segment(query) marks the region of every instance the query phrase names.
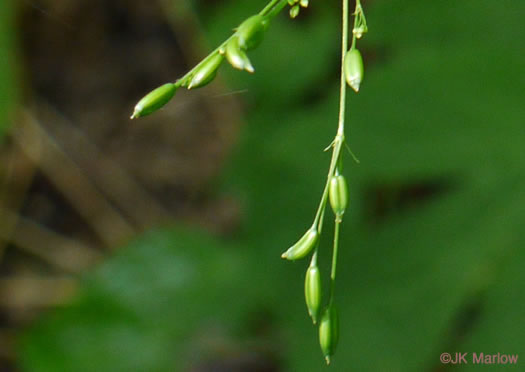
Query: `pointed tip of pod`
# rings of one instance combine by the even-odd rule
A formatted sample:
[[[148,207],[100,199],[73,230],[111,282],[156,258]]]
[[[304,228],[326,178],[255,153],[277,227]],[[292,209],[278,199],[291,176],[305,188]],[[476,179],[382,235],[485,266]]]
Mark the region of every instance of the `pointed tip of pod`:
[[[175,93],[178,87],[172,83],[167,83],[150,92],[139,101],[135,106],[131,119],[139,118],[150,114],[158,110],[164,106],[167,102],[171,100]]]
[[[239,45],[239,39],[236,35],[227,43],[225,51],[227,60],[235,69],[248,71],[248,72],[252,73],[255,71],[248,57],[243,49]]]
[[[317,318],[316,314],[313,313],[311,309],[308,309],[308,313],[310,317],[311,318],[314,325],[317,323]]]
[[[339,324],[336,310],[333,304],[329,304],[325,309],[320,321],[319,328],[319,338],[321,349],[325,358],[329,362],[336,349],[338,341],[339,328]]]
[[[356,93],[359,92],[361,82],[362,82],[364,74],[363,60],[361,54],[358,49],[352,48],[346,53],[344,61],[344,71],[346,80],[348,84]]]
[[[295,260],[301,259],[308,255],[317,243],[319,235],[315,228],[311,228],[292,246],[281,256],[286,259],[294,261]]]
[[[248,72],[252,74],[255,73],[255,70],[252,64],[248,61],[245,66],[244,69]]]
[[[330,356],[325,356],[325,360],[327,365],[330,365],[331,360]]]

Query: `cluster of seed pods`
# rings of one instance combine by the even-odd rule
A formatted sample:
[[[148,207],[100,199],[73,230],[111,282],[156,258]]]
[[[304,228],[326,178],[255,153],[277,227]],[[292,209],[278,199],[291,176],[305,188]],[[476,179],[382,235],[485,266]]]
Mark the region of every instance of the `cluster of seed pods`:
[[[262,15],[258,14],[247,19],[237,27],[234,34],[222,45],[203,60],[191,71],[175,83],[167,83],[153,90],[140,100],[136,105],[131,119],[143,117],[150,114],[158,110],[171,100],[179,87],[185,87],[188,89],[200,88],[210,83],[216,76],[218,70],[225,58],[233,67],[239,70],[244,70],[253,74],[255,70],[246,53],[248,51],[258,46],[262,41],[269,22],[267,18]]]
[[[280,257],[294,261],[304,258],[314,251],[310,264],[306,272],[304,290],[306,306],[314,325],[319,322],[319,340],[322,352],[329,365],[331,358],[335,351],[338,341],[338,335],[339,331],[337,310],[331,295],[327,306],[323,310],[322,303],[322,287],[320,270],[317,264],[317,251],[319,240],[321,227],[316,220],[312,227],[293,245]],[[336,169],[335,173],[330,179],[328,183],[328,198],[336,219],[336,223],[341,223],[343,215],[348,205],[348,189],[345,177]]]
[[[339,227],[348,204],[348,189],[346,180],[341,171],[342,158],[340,150],[344,142],[344,107],[343,109],[343,119],[338,129],[338,133],[331,146],[334,152],[327,182],[316,217],[312,225],[300,239],[282,254],[282,258],[293,261],[304,258],[312,254],[310,264],[306,272],[304,291],[306,305],[308,312],[314,324],[319,323],[319,342],[326,361],[329,364],[337,346],[339,331],[338,315],[334,300],[334,288],[339,238]],[[363,59],[360,52],[356,47],[356,40],[361,38],[363,34],[367,32],[366,20],[359,0],[357,0],[354,15],[354,26],[352,32],[352,46],[347,50],[347,42],[343,41],[342,75],[342,87],[345,81],[358,94],[364,75]],[[323,225],[324,215],[327,199],[331,205],[335,218],[334,246],[332,256],[332,269],[330,277],[330,292],[327,304],[323,308],[321,273],[317,264],[319,243],[321,233]],[[342,107],[345,103],[344,94],[342,94]]]
[[[348,189],[346,180],[341,171],[341,148],[344,142],[344,108],[343,111],[343,120],[338,129],[338,133],[331,146],[334,150],[327,183],[314,223],[298,241],[282,254],[282,258],[293,261],[313,255],[306,273],[304,291],[306,306],[313,323],[319,325],[319,340],[321,348],[328,365],[337,346],[339,329],[337,311],[333,300],[339,229],[343,216],[348,205]],[[178,88],[183,87],[189,89],[200,88],[210,83],[216,76],[218,70],[225,59],[236,69],[254,73],[255,70],[246,52],[253,49],[262,42],[270,20],[274,16],[287,4],[290,5],[290,17],[295,18],[302,8],[308,7],[308,0],[271,0],[269,4],[258,14],[248,18],[238,26],[229,38],[185,75],[174,83],[167,83],[151,91],[136,104],[131,119],[139,118],[150,114],[160,109],[173,98]],[[360,0],[356,0],[352,43],[348,51],[346,37],[343,35],[342,86],[346,83],[357,93],[359,89],[364,75],[363,60],[360,52],[356,47],[356,40],[361,38],[367,31],[366,21]],[[328,200],[335,216],[334,247],[329,299],[323,308],[321,273],[317,264],[318,249],[326,205]],[[348,30],[348,14],[343,14],[343,32]],[[343,0],[343,13],[347,12],[348,0]],[[342,107],[345,95],[342,92]]]

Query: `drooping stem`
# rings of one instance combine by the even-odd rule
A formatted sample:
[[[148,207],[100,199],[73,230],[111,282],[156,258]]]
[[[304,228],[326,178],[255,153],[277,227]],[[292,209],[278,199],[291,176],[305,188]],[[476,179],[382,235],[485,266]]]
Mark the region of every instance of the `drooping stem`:
[[[337,135],[344,136],[344,131],[346,107],[346,92],[347,88],[344,71],[344,60],[348,47],[349,21],[349,9],[348,0],[343,0],[342,31],[342,39],[341,62],[340,92],[339,122]]]
[[[346,93],[347,87],[344,72],[344,59],[348,46],[349,22],[349,0],[343,0],[342,40],[341,61],[340,94],[339,116],[337,134],[331,145],[333,149],[330,165],[325,186],[319,206],[314,219],[314,224],[319,230],[319,226],[323,224],[323,216],[322,212],[326,206],[330,181],[334,173],[341,154],[341,149],[345,141],[344,134],[346,107]]]
[[[269,13],[278,3],[285,3],[288,1],[284,0],[272,0],[263,8],[259,14],[261,15],[265,15]]]
[[[288,4],[287,0],[278,0],[276,1],[272,1],[272,4],[273,3],[271,7],[267,6],[268,10],[266,11],[265,12],[266,8],[261,11],[260,15],[264,15],[271,19],[272,18],[276,15]]]
[[[332,171],[334,172],[340,156],[340,151],[344,141],[344,130],[346,110],[346,89],[347,87],[344,72],[344,60],[348,47],[349,15],[349,11],[348,0],[343,0],[342,31],[341,60],[341,76],[340,99],[339,121],[337,135],[334,144],[334,155],[337,151],[337,158],[332,158],[333,165],[331,164]],[[340,216],[335,218],[334,237],[332,257],[332,263],[330,281],[330,297],[329,302],[332,303],[335,291],[335,283],[337,268],[338,251],[339,241],[339,233],[341,221]],[[338,141],[337,141],[338,137],[342,138]],[[333,176],[331,172],[330,177]]]
[[[356,0],[356,12],[354,15],[354,21],[353,30],[354,28],[355,30],[358,25],[358,16],[357,12],[361,9],[360,0]],[[355,48],[356,43],[357,39],[356,35],[353,31],[352,33],[352,38],[351,49]]]

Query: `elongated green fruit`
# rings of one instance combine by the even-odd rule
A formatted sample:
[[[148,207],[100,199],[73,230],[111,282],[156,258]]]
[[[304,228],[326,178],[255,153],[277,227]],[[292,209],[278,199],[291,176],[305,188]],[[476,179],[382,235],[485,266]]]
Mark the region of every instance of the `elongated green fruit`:
[[[260,15],[255,15],[245,20],[237,29],[236,34],[239,39],[239,45],[242,49],[247,50],[253,49],[259,45],[262,41],[266,30],[268,25],[268,21],[264,17]]]
[[[358,92],[364,75],[364,71],[363,62],[361,54],[358,49],[353,48],[346,53],[344,61],[344,68],[345,78],[349,86],[356,92]]]
[[[319,236],[318,231],[313,227],[305,233],[296,243],[280,256],[283,258],[290,260],[295,260],[303,258],[308,255],[315,246],[318,240]]]
[[[321,304],[322,293],[321,282],[321,277],[319,269],[316,265],[310,265],[307,271],[305,279],[305,299],[307,307],[309,314],[312,319],[314,324],[318,323],[317,322]]]
[[[321,319],[319,327],[319,338],[321,349],[326,360],[327,364],[329,364],[337,346],[339,333],[338,315],[334,304],[330,304],[325,310]]]
[[[148,115],[156,111],[165,105],[174,95],[177,89],[176,85],[172,83],[167,83],[157,88],[149,93],[138,102],[135,107],[131,119],[138,118]]]
[[[239,42],[239,38],[235,35],[227,44],[225,50],[226,57],[230,64],[235,68],[241,70],[245,70],[251,73],[255,71],[251,63],[246,54],[240,47]]]
[[[344,176],[340,174],[336,174],[331,178],[329,188],[329,198],[331,206],[335,215],[340,218],[344,213],[348,203],[348,190],[346,181]]]
[[[217,53],[204,63],[198,67],[193,76],[188,86],[188,89],[197,88],[204,86],[212,81],[215,77],[218,69],[224,59],[224,58],[221,54]]]

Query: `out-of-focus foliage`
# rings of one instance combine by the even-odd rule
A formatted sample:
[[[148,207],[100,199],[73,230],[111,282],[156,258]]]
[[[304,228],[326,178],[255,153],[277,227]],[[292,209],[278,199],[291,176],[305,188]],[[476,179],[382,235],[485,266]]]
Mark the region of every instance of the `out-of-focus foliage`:
[[[436,368],[441,352],[521,353],[525,348],[523,313],[525,299],[523,262],[525,258],[524,205],[525,82],[523,52],[524,29],[520,17],[525,11],[525,3],[513,1],[467,1],[376,0],[366,9],[370,31],[361,43],[366,65],[366,77],[359,95],[350,94],[348,107],[349,141],[362,163],[355,166],[349,155],[345,169],[351,196],[341,239],[337,295],[341,324],[341,338],[331,371],[421,371]],[[250,56],[257,71],[254,76],[232,71],[231,89],[250,89],[244,100],[253,102],[239,147],[224,178],[223,191],[235,194],[245,205],[242,230],[233,241],[222,242],[198,232],[154,231],[134,242],[86,277],[83,292],[73,306],[53,312],[25,334],[22,356],[26,371],[186,371],[192,363],[210,356],[198,348],[202,332],[217,324],[233,337],[243,341],[246,315],[261,307],[270,313],[281,337],[274,346],[284,361],[284,371],[319,371],[324,369],[316,332],[305,309],[302,285],[307,262],[285,263],[278,256],[309,227],[323,185],[329,159],[321,150],[328,145],[336,129],[339,9],[312,0],[309,16],[299,23],[280,17],[273,22],[263,44]],[[228,1],[202,15],[212,41],[219,42],[231,27],[258,9],[253,2]],[[440,186],[432,198],[401,209],[397,208],[403,186],[422,183]],[[387,190],[388,201],[384,218],[371,218],[370,190]],[[321,263],[326,274],[330,257],[329,236],[321,242]],[[462,365],[458,370],[469,370],[473,365]]]
[[[14,101],[16,95],[16,91],[13,79],[13,43],[12,10],[12,1],[2,1],[0,4],[0,135],[2,137],[7,126],[9,111]]]

